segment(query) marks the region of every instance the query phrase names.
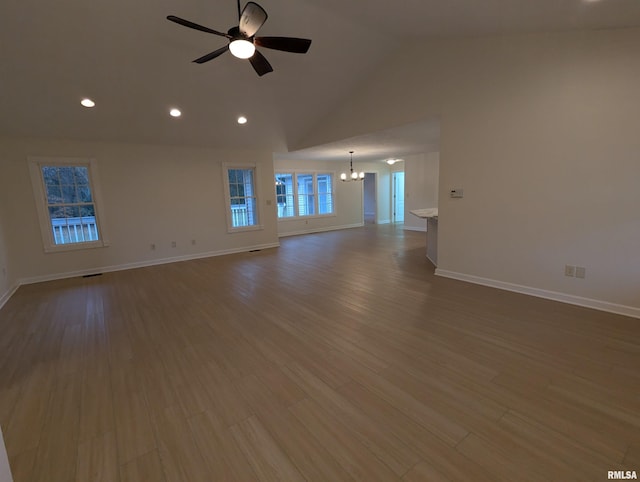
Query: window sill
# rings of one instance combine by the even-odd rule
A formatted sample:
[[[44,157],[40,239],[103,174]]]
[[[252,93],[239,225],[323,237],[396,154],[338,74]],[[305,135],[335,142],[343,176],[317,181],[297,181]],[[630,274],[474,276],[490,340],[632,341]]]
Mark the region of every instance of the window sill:
[[[263,225],[255,225],[253,226],[239,227],[233,228],[231,227],[227,230],[229,234],[236,233],[264,230]]]
[[[98,241],[94,242],[74,243],[56,245],[49,245],[44,248],[45,253],[49,253],[66,252],[84,250],[89,249],[102,248],[110,246],[110,243],[106,241]]]
[[[316,219],[322,219],[336,217],[338,216],[334,213],[330,214],[317,215],[301,216],[296,216],[277,218],[278,222],[293,221],[298,221]]]

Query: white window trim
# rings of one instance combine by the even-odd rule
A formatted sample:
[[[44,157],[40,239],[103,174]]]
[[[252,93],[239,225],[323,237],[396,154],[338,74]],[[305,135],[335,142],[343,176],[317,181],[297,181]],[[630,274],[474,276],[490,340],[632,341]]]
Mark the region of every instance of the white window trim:
[[[55,158],[29,157],[28,161],[38,217],[44,250],[47,253],[62,252],[105,247],[109,246],[105,219],[97,163],[96,159],[78,158]],[[49,217],[47,200],[42,173],[42,166],[87,166],[89,170],[90,183],[92,196],[99,233],[100,240],[79,243],[55,244],[51,227],[51,221]]]
[[[262,197],[261,194],[260,179],[261,181],[259,164],[255,163],[244,163],[226,162],[222,164],[222,178],[224,189],[226,211],[227,233],[236,233],[241,232],[263,230],[261,202]],[[233,227],[232,223],[230,197],[229,180],[228,169],[254,169],[254,186],[256,201],[256,213],[258,217],[258,224],[250,226]]]
[[[294,206],[294,215],[286,217],[278,217],[277,222],[298,221],[305,219],[313,219],[320,218],[337,217],[336,188],[336,171],[324,170],[308,170],[276,169],[274,172],[274,176],[278,174],[292,174],[294,177],[293,184]],[[299,206],[297,178],[298,174],[313,174],[314,189],[317,189],[317,174],[331,174],[332,178],[332,196],[333,212],[328,214],[299,215]],[[316,213],[319,209],[319,200],[318,193],[314,191]]]

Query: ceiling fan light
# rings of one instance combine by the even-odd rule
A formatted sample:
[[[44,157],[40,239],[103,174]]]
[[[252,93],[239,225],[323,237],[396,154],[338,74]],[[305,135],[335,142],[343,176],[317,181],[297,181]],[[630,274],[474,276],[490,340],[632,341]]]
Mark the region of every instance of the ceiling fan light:
[[[229,42],[229,48],[232,54],[236,57],[242,59],[247,59],[253,56],[255,51],[255,47],[253,43],[247,40],[243,39],[237,39]]]
[[[347,174],[343,172],[342,174],[341,172],[340,178],[342,181],[346,181],[347,179]]]
[[[351,175],[351,179],[355,180],[358,179],[358,173],[356,172],[352,172]]]
[[[365,174],[364,172],[360,172],[358,175],[358,177],[361,181],[362,180],[365,178]]]

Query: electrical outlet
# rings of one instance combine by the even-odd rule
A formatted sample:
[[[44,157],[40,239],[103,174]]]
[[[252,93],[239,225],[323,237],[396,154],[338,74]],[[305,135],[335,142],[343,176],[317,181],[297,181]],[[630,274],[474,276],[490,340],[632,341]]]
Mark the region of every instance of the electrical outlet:
[[[152,251],[156,249],[156,245],[152,243],[151,245],[150,243],[150,248]]]
[[[575,277],[581,279],[585,279],[586,275],[586,268],[577,266],[575,269]]]
[[[171,243],[171,247],[174,248],[178,247],[177,246],[177,245],[176,241],[172,241]]]
[[[575,277],[576,275],[576,267],[572,265],[565,265],[565,276],[570,277]]]
[[[196,241],[197,240],[193,239],[192,238],[191,243],[194,247],[196,245]]]

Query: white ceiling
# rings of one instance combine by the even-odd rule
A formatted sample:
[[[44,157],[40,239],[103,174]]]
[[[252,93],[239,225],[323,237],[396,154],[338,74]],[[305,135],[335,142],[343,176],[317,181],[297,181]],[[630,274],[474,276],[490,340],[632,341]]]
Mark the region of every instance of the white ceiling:
[[[308,55],[299,55],[262,49],[275,71],[259,79],[248,62],[226,55],[200,66],[190,61],[225,44],[222,38],[182,27],[165,20],[169,13],[220,30],[226,30],[238,22],[235,0],[130,0],[45,2],[33,0],[4,0],[0,20],[0,136],[34,137],[229,147],[268,148],[281,153],[304,136],[374,72],[378,64],[413,37],[471,35],[531,31],[640,26],[640,0],[483,0],[297,0],[257,0],[270,15],[259,34],[307,37],[314,40]],[[343,156],[352,149],[365,157],[402,156],[421,144],[433,147],[434,121],[401,128],[343,141],[281,157],[312,158]],[[81,107],[78,101],[87,95],[98,103],[92,110]],[[176,106],[184,112],[180,119],[168,117],[168,108]],[[242,113],[250,119],[242,128],[234,121]]]
[[[350,158],[350,151],[353,151],[354,162],[385,160],[391,158],[401,158],[413,154],[439,151],[440,124],[438,119],[432,119],[375,132],[322,145],[290,152],[276,154],[276,159],[299,160],[307,160],[346,161]]]

